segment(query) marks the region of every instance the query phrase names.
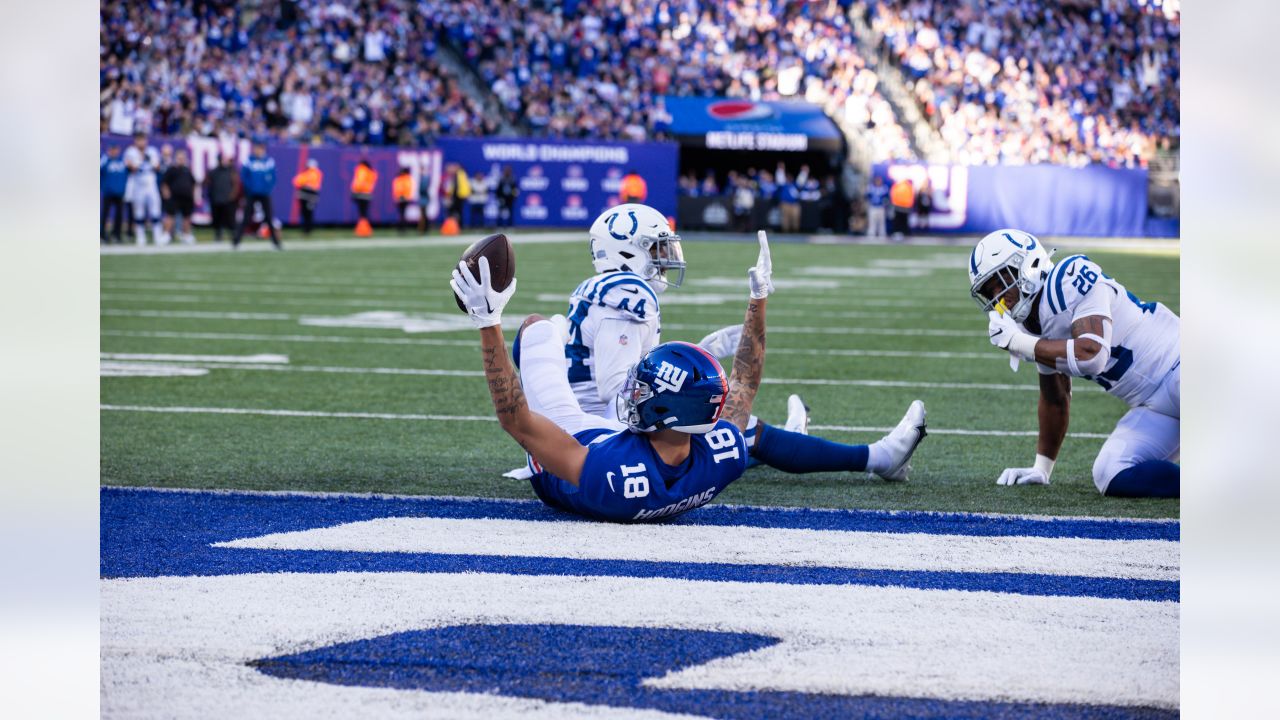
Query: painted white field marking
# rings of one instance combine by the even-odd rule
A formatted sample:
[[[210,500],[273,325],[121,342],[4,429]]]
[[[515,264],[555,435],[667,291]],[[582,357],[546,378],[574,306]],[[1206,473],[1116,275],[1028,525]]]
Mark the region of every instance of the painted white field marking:
[[[458,312],[448,313],[415,313],[411,314],[395,311],[371,311],[342,316],[330,316],[308,315],[299,318],[299,324],[306,326],[366,329],[401,330],[408,333],[474,331],[474,327],[468,317]],[[518,330],[524,318],[517,314],[509,314],[502,322],[503,329],[511,331]]]
[[[828,290],[840,287],[840,282],[833,280],[818,280],[801,277],[790,277],[780,276],[773,278],[774,286],[779,289],[815,289]],[[690,278],[686,286],[691,287],[716,287],[731,288],[739,290],[736,296],[741,299],[742,295],[741,290],[746,287],[746,277],[708,276]]]
[[[112,411],[187,414],[215,414],[349,419],[364,419],[418,421],[467,421],[496,422],[496,418],[491,416],[441,415],[431,414],[401,414],[358,412],[335,412],[271,409],[256,409],[213,407],[147,406],[127,406],[102,404],[99,410]]]
[[[786,348],[785,348],[767,347],[767,355],[784,354],[863,357],[885,357],[931,359],[967,359],[1007,361],[1007,357],[996,352],[962,352],[928,351],[873,350],[851,349]]]
[[[552,523],[526,520],[390,517],[301,531],[277,533],[217,543],[213,546],[246,549],[467,554],[695,563],[761,564],[793,566],[992,573],[1020,573],[1161,580],[1178,580],[1179,547],[1177,542],[1024,537],[992,537],[744,527],[625,525],[605,523]]]
[[[283,321],[294,320],[299,316],[282,313],[225,312],[203,311],[137,310],[108,308],[102,308],[99,314],[109,316],[132,317],[169,318],[198,319],[233,320],[241,321],[248,320],[256,321],[260,320]]]
[[[198,304],[206,306],[234,305],[271,306],[290,306],[314,308],[319,307],[349,307],[386,308],[390,301],[386,299],[342,299],[320,298],[309,300],[292,297],[273,298],[269,301],[244,295],[174,295],[114,293],[104,292],[99,295],[102,300],[137,302],[147,302],[159,304]],[[406,298],[402,301],[397,300],[395,304],[406,305],[420,304],[421,300]]]
[[[992,390],[1039,391],[1039,385],[988,383],[901,381],[869,379],[779,378],[766,378],[761,381],[766,384],[784,385],[834,386],[954,390]],[[430,375],[463,377],[484,376],[482,371],[417,368],[330,366],[255,364],[250,361],[239,362],[199,361],[191,360],[206,368],[223,368],[285,372],[299,372],[386,375]],[[1099,392],[1086,386],[1078,389]]]
[[[521,576],[486,573],[426,574],[406,573],[273,573],[204,577],[133,578],[101,581],[102,715],[140,714],[168,717],[404,717],[456,699],[453,695],[279,681],[245,666],[252,660],[405,631],[471,623],[620,625],[755,633],[782,639],[776,646],[717,660],[646,682],[651,687],[780,691],[957,699],[1137,705],[1177,707],[1179,673],[1178,603],[859,586],[772,585],[654,578]],[[462,717],[509,716],[516,707],[496,705],[501,699],[481,694]],[[592,708],[590,717],[610,717],[608,708]]]
[[[950,435],[992,437],[1038,437],[1038,431],[1014,431],[935,428],[931,426],[927,429],[928,435]],[[848,432],[886,433],[893,429],[888,427],[812,424],[808,426],[810,430]],[[1110,435],[1103,433],[1069,432],[1068,437],[1080,439],[1106,439]]]
[[[199,363],[234,364],[253,364],[257,365],[274,364],[286,364],[290,361],[287,355],[271,354],[237,355],[207,355],[173,354],[115,353],[100,353],[100,359],[117,360]]]
[[[239,321],[289,321],[308,316],[282,313],[229,312],[174,310],[145,310],[110,308],[103,308],[99,314],[108,316],[162,318],[201,319]],[[905,320],[919,320],[922,313],[890,311],[867,310],[863,311],[826,311],[820,314],[825,318]],[[814,317],[814,311],[789,308],[774,308],[769,310],[770,317]],[[541,294],[536,297],[541,302],[550,302],[564,299],[552,294]],[[954,315],[958,318],[959,312],[935,312],[931,315]],[[680,314],[692,313],[697,311],[687,309]],[[734,295],[734,303],[742,299]],[[735,324],[726,319],[726,325]]]
[[[155,281],[108,281],[101,284],[104,289],[132,291],[180,291],[235,292],[298,295],[332,295],[338,292],[344,296],[360,296],[406,298],[419,297],[426,284],[425,282],[417,288],[418,292],[410,290],[396,291],[370,286],[360,286],[338,287],[276,281],[260,283],[238,283],[224,282],[210,283]]]
[[[870,267],[862,266],[808,266],[796,269],[797,274],[830,277],[853,278],[916,278],[931,274],[932,270],[919,268]]]
[[[231,341],[263,341],[305,343],[372,344],[393,345],[419,345],[478,348],[478,342],[471,340],[459,340],[393,337],[389,338],[344,336],[255,334],[233,333],[149,331],[109,330],[102,330],[100,334],[104,336],[184,339],[224,340]]]
[[[290,253],[341,250],[357,250],[431,247],[468,246],[485,236],[478,234],[466,234],[451,237],[427,236],[409,238],[321,239],[293,242],[287,237],[285,241]],[[274,247],[264,242],[249,242],[232,251],[227,243],[201,243],[194,245],[145,246],[127,245],[101,246],[100,254],[123,256],[167,254],[225,254],[255,252],[275,252]],[[584,242],[585,234],[581,232],[549,232],[545,233],[522,233],[509,236],[514,245],[556,244],[574,242]]]
[[[161,406],[142,406],[103,404],[99,406],[101,411],[188,414],[217,414],[298,417],[368,419],[403,421],[423,421],[496,422],[496,417],[460,415],[315,411],[213,407]],[[1005,431],[991,430],[945,429],[929,427],[928,433],[941,435],[1037,437],[1038,431]],[[830,425],[810,425],[811,430],[832,430],[836,431],[888,433],[893,427],[873,427]],[[1104,434],[1072,432],[1068,437],[1077,438],[1100,439],[1108,436]]]
[[[209,374],[209,369],[203,367],[152,363],[130,363],[104,360],[99,363],[100,377],[197,377]]]
[[[909,328],[823,327],[774,325],[768,325],[768,334],[781,333],[793,334],[797,333],[839,335],[871,335],[961,337],[979,339],[984,339],[983,334],[969,330],[921,328]],[[718,326],[711,324],[664,324],[662,329],[701,331],[716,330]]]

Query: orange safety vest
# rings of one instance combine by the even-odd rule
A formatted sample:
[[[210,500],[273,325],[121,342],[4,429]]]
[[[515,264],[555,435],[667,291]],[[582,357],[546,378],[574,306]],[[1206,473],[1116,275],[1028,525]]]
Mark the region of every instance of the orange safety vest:
[[[621,182],[620,189],[620,195],[624,198],[633,198],[643,202],[647,195],[647,185],[643,178],[637,174],[633,173],[624,177]]]
[[[351,186],[351,191],[354,195],[363,196],[371,196],[377,181],[377,172],[370,167],[362,165],[357,165]]]
[[[909,180],[903,179],[894,183],[891,188],[890,195],[891,202],[895,207],[904,208],[911,208],[914,204],[915,196],[912,184]]]
[[[319,192],[322,183],[323,175],[319,168],[307,168],[296,175],[293,179],[293,184],[295,188],[308,190]]]
[[[398,202],[402,201],[407,202],[412,201],[414,196],[413,189],[413,177],[409,174],[402,174],[396,176],[393,180],[392,189],[393,199]]]

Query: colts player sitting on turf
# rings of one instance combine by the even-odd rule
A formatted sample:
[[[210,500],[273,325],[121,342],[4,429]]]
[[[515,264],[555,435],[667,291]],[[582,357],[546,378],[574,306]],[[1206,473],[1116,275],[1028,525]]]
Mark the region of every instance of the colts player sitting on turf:
[[[500,293],[492,288],[488,259],[478,259],[478,280],[463,261],[454,272],[451,285],[480,332],[485,374],[501,427],[528,452],[534,490],[545,504],[598,520],[635,522],[659,520],[704,505],[742,475],[746,467],[747,449],[743,434],[760,381],[764,362],[766,297],[773,291],[768,243],[762,236],[757,264],[749,270],[750,297],[743,336],[735,357],[731,382],[715,358],[691,343],[673,342],[653,347],[631,370],[616,401],[621,422],[583,412],[564,372],[564,338],[552,323],[536,315],[527,318],[517,338],[521,371],[519,376],[507,355],[501,329],[501,311],[514,293],[516,280]]]
[[[1092,380],[1131,406],[1101,449],[1092,469],[1094,484],[1103,495],[1126,497],[1179,497],[1181,468],[1174,463],[1180,448],[1180,318],[1162,304],[1142,301],[1084,255],[1073,255],[1054,265],[1042,243],[1028,233],[1010,229],[986,235],[974,249],[968,264],[972,295],[989,318],[990,342],[1019,360],[1035,361],[1040,372],[1039,437],[1034,467],[1006,469],[997,480],[1000,485],[1047,484],[1068,427],[1072,376]]]
[[[686,269],[680,240],[662,214],[647,205],[628,203],[609,208],[596,219],[588,233],[595,275],[582,282],[570,297],[568,318],[557,315],[551,319],[568,338],[564,348],[569,382],[583,411],[615,420],[614,402],[633,366],[660,341],[661,323],[659,296],[668,288],[679,288]],[[847,445],[807,435],[808,410],[797,395],[788,398],[788,418],[785,427],[770,426],[752,415],[744,428],[750,459],[790,473],[834,471],[870,471],[887,480],[907,480],[912,453],[925,435],[925,408],[920,401],[913,403],[894,431],[873,445]],[[738,346],[743,326],[737,325],[706,337],[698,344],[716,357],[730,356]],[[522,479],[530,473],[522,467],[506,475]]]

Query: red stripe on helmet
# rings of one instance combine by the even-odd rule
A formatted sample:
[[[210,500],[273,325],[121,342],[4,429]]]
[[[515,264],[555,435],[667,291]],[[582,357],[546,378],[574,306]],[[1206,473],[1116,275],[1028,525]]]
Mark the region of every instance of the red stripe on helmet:
[[[722,387],[721,396],[721,400],[715,414],[713,420],[719,419],[727,399],[728,389],[727,382],[727,378],[722,366],[716,358],[699,345],[682,341],[673,341],[679,344],[693,348],[709,360],[714,366],[720,370],[720,375]]]

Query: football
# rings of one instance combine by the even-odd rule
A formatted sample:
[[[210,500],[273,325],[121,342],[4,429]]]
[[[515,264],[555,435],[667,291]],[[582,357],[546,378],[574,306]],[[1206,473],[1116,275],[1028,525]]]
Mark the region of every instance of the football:
[[[479,278],[478,262],[480,257],[487,257],[491,275],[492,287],[498,291],[505,290],[510,284],[515,274],[515,264],[513,248],[505,233],[497,233],[483,238],[469,246],[461,258],[473,274]],[[454,294],[455,302],[461,311],[468,312],[461,300]]]

